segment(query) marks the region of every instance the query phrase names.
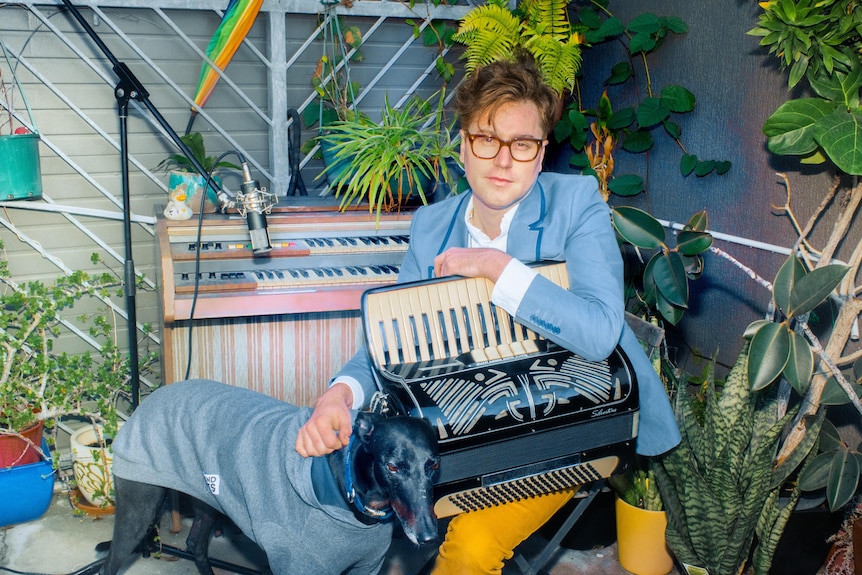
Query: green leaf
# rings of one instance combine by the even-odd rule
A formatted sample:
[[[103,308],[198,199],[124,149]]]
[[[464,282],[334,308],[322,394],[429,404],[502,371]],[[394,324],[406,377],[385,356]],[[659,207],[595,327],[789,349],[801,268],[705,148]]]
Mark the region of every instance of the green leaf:
[[[696,166],[694,172],[697,177],[703,177],[711,173],[715,168],[716,162],[713,160],[707,160],[703,161],[699,161]]]
[[[705,232],[708,227],[708,214],[706,210],[700,210],[691,216],[691,217],[686,224],[685,230],[692,231]]]
[[[804,395],[813,374],[814,364],[814,359],[813,352],[805,338],[796,332],[792,332],[790,341],[791,345],[787,365],[782,373],[790,384],[800,395]]]
[[[618,234],[627,242],[639,248],[652,249],[661,247],[665,240],[665,229],[654,217],[640,209],[626,206],[612,208],[612,222]]]
[[[804,491],[815,491],[826,487],[834,455],[834,453],[822,453],[816,456],[800,475],[799,480],[799,487]]]
[[[831,114],[820,119],[814,126],[814,137],[828,156],[840,170],[852,175],[862,175],[862,148],[859,144],[862,139],[862,114],[856,111],[837,110]]]
[[[823,390],[820,400],[822,405],[844,405],[849,403],[850,399],[845,391],[838,382],[834,375],[828,378]],[[862,386],[851,382],[851,385],[857,397],[862,396]]]
[[[627,134],[623,142],[622,147],[623,149],[632,153],[642,153],[652,148],[654,144],[653,136],[647,130],[637,130]]]
[[[811,271],[797,281],[792,289],[788,311],[789,315],[798,316],[809,312],[825,300],[841,281],[850,267],[839,264],[830,264]]]
[[[683,86],[671,84],[664,87],[661,91],[661,104],[672,112],[677,113],[685,113],[693,111],[696,103],[696,96]]]
[[[713,237],[710,233],[695,231],[681,231],[678,235],[677,247],[682,254],[689,256],[698,255],[708,250],[713,245]]]
[[[665,130],[672,139],[679,140],[681,136],[681,127],[677,123],[667,120],[663,124]]]
[[[683,176],[687,176],[692,173],[697,165],[698,161],[697,156],[692,154],[683,154],[683,155],[680,161],[680,171]]]
[[[801,260],[792,254],[782,265],[777,274],[773,283],[773,297],[778,308],[787,315],[789,315],[790,305],[790,296],[797,282],[807,274]]]
[[[638,33],[633,36],[629,44],[629,50],[632,54],[636,54],[639,52],[649,52],[655,48],[655,41],[649,34],[643,33]]]
[[[835,451],[843,442],[837,429],[833,423],[828,420],[824,420],[819,439],[819,447],[820,451],[825,452]]]
[[[632,174],[628,174],[615,177],[609,181],[608,186],[611,192],[619,196],[626,197],[634,196],[644,191],[644,184],[643,180],[640,176]]]
[[[784,325],[770,322],[762,326],[752,338],[749,351],[748,376],[752,389],[756,391],[765,388],[777,378],[784,369],[788,361],[790,349],[790,332]]]
[[[668,322],[673,325],[677,325],[682,318],[685,309],[674,305],[665,298],[661,293],[656,290],[656,308],[662,317]]]
[[[610,85],[620,84],[626,81],[633,76],[633,71],[630,63],[626,61],[614,65],[611,69],[611,74],[606,82]]]
[[[860,471],[858,459],[846,448],[840,447],[836,453],[833,459],[826,487],[827,500],[829,504],[830,510],[834,511],[841,508],[848,503],[855,493],[858,484]]]
[[[635,120],[635,110],[631,107],[626,107],[612,113],[607,119],[606,126],[611,130],[620,130],[631,126]]]
[[[803,98],[788,101],[783,104],[768,118],[763,127],[763,132],[768,138],[768,149],[774,153],[782,155],[803,155],[814,151],[818,146],[814,136],[814,126],[817,121],[832,113],[836,108],[834,104],[818,98]]]
[[[661,25],[660,18],[652,13],[646,12],[637,16],[630,21],[627,27],[627,30],[632,33],[641,33],[650,34],[655,33],[659,30]]]
[[[664,105],[661,99],[653,97],[647,97],[642,102],[637,111],[637,119],[638,123],[641,128],[648,128],[659,124],[666,120],[670,114],[670,109]]]
[[[660,294],[666,298],[668,302],[677,307],[686,308],[689,295],[688,279],[685,271],[685,267],[681,257],[678,253],[674,252],[663,253],[659,252],[652,257],[656,260],[653,270],[655,283]]]
[[[723,175],[728,172],[732,165],[730,161],[717,161],[715,165],[715,172],[719,175]]]

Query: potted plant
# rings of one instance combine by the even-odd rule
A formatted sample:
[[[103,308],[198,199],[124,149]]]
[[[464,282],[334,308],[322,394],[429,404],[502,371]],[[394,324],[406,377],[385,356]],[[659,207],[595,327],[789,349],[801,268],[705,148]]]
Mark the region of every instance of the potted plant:
[[[42,196],[41,170],[38,144],[40,135],[36,131],[32,113],[4,43],[0,40],[0,49],[4,59],[0,63],[0,157],[4,158],[0,166],[0,188],[4,200],[37,199]],[[21,123],[15,104],[15,90],[20,94],[28,114],[33,131]],[[5,61],[6,69],[1,65]]]
[[[386,100],[380,124],[360,118],[335,122],[318,139],[331,145],[334,160],[341,164],[329,164],[321,175],[337,171],[331,182],[341,200],[340,205],[343,210],[352,204],[368,203],[369,210],[379,216],[382,211],[398,210],[412,197],[418,196],[424,204],[439,183],[455,184],[448,162],[457,162],[459,156],[452,123],[446,124],[443,120],[444,89],[437,96],[438,102],[436,110],[420,98],[412,98],[400,109],[396,109]]]
[[[179,217],[172,217],[166,213],[170,219],[189,219],[191,212],[199,213],[201,209],[201,198],[205,197],[202,191],[206,184],[206,180],[196,169],[193,162],[182,153],[170,155],[159,163],[156,169],[169,174],[168,188],[169,192],[169,202],[180,202],[192,209]],[[221,187],[221,180],[217,172],[222,169],[242,170],[240,166],[226,161],[219,161],[219,157],[207,155],[202,133],[193,132],[180,137],[182,141],[189,149],[194,159],[211,176],[217,187]],[[203,209],[206,214],[216,211],[217,196],[215,192],[211,187],[206,195],[207,199]]]
[[[104,426],[104,436],[110,437],[116,430],[119,420],[118,402],[129,399],[128,370],[130,358],[116,343],[116,319],[109,313],[91,313],[72,319],[75,306],[87,299],[107,298],[111,290],[123,282],[115,275],[107,272],[94,277],[82,271],[58,278],[49,284],[34,280],[20,285],[12,279],[6,258],[0,259],[0,281],[5,289],[0,296],[0,440],[16,442],[17,446],[2,450],[10,452],[12,459],[2,463],[0,468],[20,464],[31,452],[39,459],[46,456],[41,438],[28,436],[31,428],[56,430],[55,422],[61,418],[74,418],[88,424]],[[86,330],[89,336],[100,348],[97,353],[60,351],[57,347],[57,339],[69,323]],[[153,355],[146,355],[144,366],[155,360]]]
[[[856,493],[862,471],[858,455],[827,422],[822,428],[830,432],[821,434],[819,423],[826,406],[849,402],[862,416],[858,378],[862,371],[853,343],[856,319],[862,309],[858,286],[862,246],[854,222],[862,194],[857,178],[862,174],[862,109],[859,102],[862,85],[862,61],[857,49],[862,37],[858,26],[859,12],[840,1],[782,0],[760,4],[762,10],[756,26],[749,31],[770,54],[778,58],[780,69],[787,73],[787,84],[793,95],[776,109],[762,127],[769,150],[778,155],[797,156],[803,165],[821,166],[834,176],[834,183],[824,192],[821,206],[838,205],[835,210],[817,209],[807,222],[797,222],[790,201],[791,180],[783,174],[788,198],[783,210],[799,231],[798,256],[785,270],[784,287],[803,283],[827,290],[837,285],[837,294],[829,300],[838,307],[833,322],[822,343],[809,325],[809,309],[778,291],[774,300],[779,310],[774,322],[761,325],[752,376],[759,386],[792,385],[803,407],[792,422],[793,431],[783,442],[777,460],[783,460],[811,435],[821,435],[820,454],[799,481],[804,489],[823,492],[830,509],[837,510],[848,504]],[[833,260],[843,246],[848,252],[849,271],[834,267]],[[830,229],[821,249],[816,249],[812,233],[817,229]],[[834,217],[834,226],[825,220]],[[832,282],[837,274],[843,279]]]
[[[665,536],[667,520],[654,472],[649,469],[647,458],[639,456],[635,465],[625,473],[609,477],[608,483],[616,494],[615,508],[618,560],[625,570],[636,575],[664,575],[673,569],[673,559],[666,545]]]

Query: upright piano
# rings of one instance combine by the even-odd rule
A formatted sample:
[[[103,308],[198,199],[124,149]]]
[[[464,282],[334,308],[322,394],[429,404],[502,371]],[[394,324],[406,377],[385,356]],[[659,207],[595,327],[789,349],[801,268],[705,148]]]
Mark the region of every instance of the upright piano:
[[[407,212],[377,216],[364,211],[340,212],[336,206],[315,204],[278,207],[267,219],[273,250],[264,256],[252,256],[245,219],[229,214],[205,214],[200,227],[197,216],[182,222],[158,218],[156,240],[162,326],[162,374],[164,383],[201,377],[259,391],[298,405],[311,405],[325,389],[330,378],[351,358],[361,341],[360,298],[365,289],[394,283],[407,247],[411,214]]]

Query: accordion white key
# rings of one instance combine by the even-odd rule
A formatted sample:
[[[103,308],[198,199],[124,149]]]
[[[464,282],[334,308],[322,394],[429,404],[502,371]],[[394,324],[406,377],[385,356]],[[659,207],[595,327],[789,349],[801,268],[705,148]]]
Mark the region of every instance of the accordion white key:
[[[363,326],[377,384],[388,404],[395,412],[425,419],[437,430],[441,455],[441,474],[435,489],[435,510],[439,518],[546,493],[608,477],[626,467],[633,459],[638,416],[637,380],[627,357],[618,347],[605,361],[590,362],[540,336],[491,303],[493,283],[483,278],[443,278],[367,290],[362,299]],[[536,271],[565,288],[569,284],[564,262],[539,266]]]

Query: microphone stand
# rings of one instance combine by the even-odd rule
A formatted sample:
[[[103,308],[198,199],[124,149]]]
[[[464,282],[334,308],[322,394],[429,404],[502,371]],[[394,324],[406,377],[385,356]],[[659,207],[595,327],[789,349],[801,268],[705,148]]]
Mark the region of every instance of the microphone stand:
[[[131,392],[133,410],[140,404],[140,381],[138,359],[135,287],[135,270],[133,260],[131,230],[131,214],[129,180],[128,134],[127,124],[129,100],[137,100],[145,106],[171,139],[190,161],[198,173],[206,180],[213,191],[217,194],[221,191],[212,181],[203,167],[195,158],[192,152],[149,99],[149,94],[143,84],[138,80],[125,63],[119,61],[78,10],[69,0],[61,0],[65,6],[111,63],[114,72],[118,78],[114,93],[118,106],[118,115],[120,127],[121,179],[123,203],[123,223],[125,250],[124,275],[124,290],[128,320]],[[235,573],[254,574],[259,573],[237,565],[211,560],[212,564]],[[195,559],[185,551],[174,547],[162,545],[158,551],[182,558]],[[85,567],[79,573],[88,575],[97,571],[102,564],[98,561]],[[206,190],[201,205],[202,210],[207,194]]]
[[[128,345],[130,357],[130,373],[132,408],[136,408],[140,400],[140,378],[138,360],[135,281],[135,270],[132,251],[129,174],[128,137],[127,123],[129,100],[136,100],[144,105],[172,140],[190,161],[198,173],[206,180],[207,172],[195,158],[193,154],[149,99],[149,93],[126,65],[118,60],[75,6],[68,0],[61,1],[111,63],[113,71],[119,79],[114,89],[114,94],[117,101],[120,130],[121,177],[123,205],[123,224],[125,251],[124,272],[124,289],[126,308],[128,319]],[[210,186],[216,194],[220,191],[210,179]]]

